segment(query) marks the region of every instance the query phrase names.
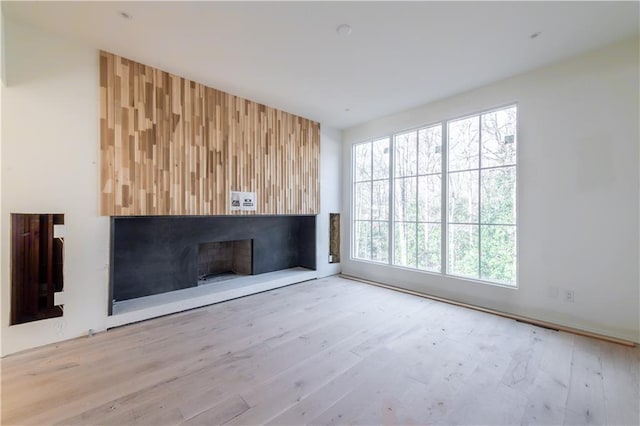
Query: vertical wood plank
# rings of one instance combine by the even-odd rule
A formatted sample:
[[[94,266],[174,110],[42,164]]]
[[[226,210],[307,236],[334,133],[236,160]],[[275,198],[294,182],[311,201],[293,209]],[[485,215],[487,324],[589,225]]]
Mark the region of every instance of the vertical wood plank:
[[[214,215],[239,214],[230,210],[229,192],[233,190],[257,192],[257,214],[317,214],[319,210],[319,170],[320,128],[318,123],[210,88],[203,85],[106,52],[100,52],[100,118],[101,182],[101,214],[106,215]]]

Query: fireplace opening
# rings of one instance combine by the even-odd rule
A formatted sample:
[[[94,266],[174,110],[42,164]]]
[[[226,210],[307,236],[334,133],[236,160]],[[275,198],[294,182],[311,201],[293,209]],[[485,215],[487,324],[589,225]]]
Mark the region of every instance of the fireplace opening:
[[[227,280],[235,278],[239,276],[252,275],[253,271],[252,252],[253,240],[247,239],[245,240],[221,241],[202,243],[198,244],[198,285],[204,285]]]

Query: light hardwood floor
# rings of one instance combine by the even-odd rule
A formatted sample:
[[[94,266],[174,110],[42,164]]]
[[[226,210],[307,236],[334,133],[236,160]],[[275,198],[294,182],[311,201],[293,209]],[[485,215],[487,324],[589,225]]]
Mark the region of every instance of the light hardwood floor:
[[[639,382],[640,350],[524,324],[508,319],[339,278],[317,280],[116,329],[87,338],[78,339],[7,357],[2,360],[2,424],[108,424],[112,425],[145,424],[235,424],[239,425],[268,424],[590,424],[639,425]]]

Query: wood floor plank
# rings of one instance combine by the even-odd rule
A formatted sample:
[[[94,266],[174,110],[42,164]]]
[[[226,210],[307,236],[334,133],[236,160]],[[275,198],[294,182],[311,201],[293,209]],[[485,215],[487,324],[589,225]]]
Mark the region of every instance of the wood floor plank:
[[[283,352],[282,346],[273,350],[263,342],[270,340],[260,338],[255,340],[259,342],[262,349],[257,354],[255,349],[250,346],[251,341],[241,342],[238,348],[249,346],[247,350],[227,353],[232,363],[221,364],[225,371],[218,371],[220,365],[210,365],[190,375],[184,375],[178,379],[172,381],[171,386],[181,386],[181,382],[188,383],[188,391],[182,393],[181,398],[186,399],[179,407],[187,419],[209,408],[212,401],[224,392],[239,391],[242,386],[252,386],[245,378],[251,378],[255,383],[261,376],[244,371],[254,369],[253,361],[259,357],[263,364],[260,372],[274,374],[295,364],[296,357],[302,360],[306,359],[305,352],[296,351],[296,346],[305,347],[317,341],[325,348],[331,348],[331,340],[326,338],[326,333],[336,334],[331,331],[337,328],[341,332],[349,332],[349,328],[358,323],[352,320],[359,315],[347,312],[329,319],[318,321],[318,317],[313,318],[308,329],[298,329],[298,333],[304,331],[309,332],[298,336],[302,339],[295,340],[297,336],[290,336],[294,344],[287,345]],[[363,301],[352,303],[351,308],[370,305],[375,307],[376,297],[371,297],[368,304]],[[340,327],[333,324],[338,321],[344,321],[347,327]],[[285,352],[295,351],[295,357],[290,356],[286,357]],[[225,373],[234,368],[235,374],[230,376]],[[195,390],[199,392],[192,397],[187,397]],[[289,317],[289,322],[295,322],[293,318]],[[317,347],[311,351],[318,351]],[[318,314],[325,315],[324,311]]]
[[[306,396],[360,362],[361,358],[351,352],[340,349],[330,351],[314,357],[279,376],[254,388],[247,389],[242,395],[243,399],[247,401],[251,408],[229,422],[230,425],[259,424],[275,417],[300,401]]]
[[[638,352],[631,348],[624,349],[603,344],[601,359],[602,363],[603,381],[607,419],[607,424],[626,425],[640,424],[640,373]]]
[[[361,330],[340,342],[331,348],[311,357],[308,361],[271,382],[266,383],[261,387],[253,388],[247,393],[243,393],[243,397],[252,405],[251,409],[234,419],[231,424],[252,424],[264,422],[286,410],[292,405],[299,402],[318,387],[318,382],[325,384],[330,381],[336,375],[340,375],[362,358],[354,353],[353,346],[361,347],[363,341],[371,342],[371,329],[378,330],[386,327],[390,324],[399,324],[414,314],[423,310],[429,303],[424,303],[411,300],[408,305],[405,300],[400,300],[392,301],[385,300],[382,305],[376,306],[373,300],[366,304],[367,308],[375,308],[371,311],[361,311],[360,314],[370,314],[378,318],[374,320],[369,320],[362,324]],[[341,361],[336,362],[335,358],[345,357],[353,362]],[[274,393],[277,388],[283,388],[280,394]],[[399,308],[403,308],[402,314],[397,314]],[[404,306],[398,306],[399,301]]]
[[[180,327],[184,326],[191,329],[195,327],[202,328],[215,324],[221,327],[226,321],[235,324],[238,320],[233,314],[241,310],[245,322],[258,317],[267,312],[281,311],[292,306],[302,306],[310,310],[310,303],[321,303],[326,300],[339,301],[338,295],[344,292],[352,296],[364,290],[365,285],[355,286],[343,283],[343,285],[323,286],[316,287],[313,291],[306,290],[306,287],[285,293],[287,298],[280,298],[280,291],[285,291],[286,287],[234,300],[233,303],[222,303],[199,309],[158,318],[153,320],[114,329],[107,331],[111,338],[118,338],[118,349],[124,351],[137,347],[142,344],[160,339],[166,340],[167,333],[162,333],[162,330],[169,331],[173,334],[180,332]],[[19,360],[21,367],[41,363],[46,370],[54,355],[56,360],[75,355],[89,361],[92,356],[105,356],[104,349],[111,345],[112,340],[99,338],[103,333],[99,333],[88,345],[86,339],[81,338],[46,346],[38,349],[21,353]],[[11,371],[21,371],[12,368],[14,360],[18,361],[17,357],[8,357],[2,360],[4,367],[10,372],[2,377],[7,381],[11,378]],[[321,285],[323,280],[318,280]]]
[[[571,365],[571,374],[569,386],[569,391],[566,403],[565,420],[564,424],[571,425],[580,424],[584,425],[597,424],[606,424],[606,418],[602,366],[598,345],[590,339],[576,335]]]
[[[186,426],[207,425],[219,425],[228,423],[231,420],[245,412],[250,408],[244,399],[239,396],[235,395],[228,398],[186,421],[180,424]]]
[[[312,281],[108,331],[89,338],[76,339],[6,357],[0,361],[2,372],[2,425],[60,425],[279,424],[594,424],[639,425],[640,350],[546,329],[468,309],[339,278]]]
[[[571,365],[573,354],[573,335],[540,329],[535,331],[544,342],[544,350],[538,366],[537,373],[532,383],[526,387],[525,392],[528,400],[521,424],[526,425],[551,424],[563,424],[565,416],[565,404],[567,400],[571,373]]]
[[[267,380],[269,375],[274,376],[294,366],[299,362],[304,362],[309,355],[316,352],[331,349],[333,344],[345,340],[337,337],[338,334],[347,332],[346,336],[350,336],[349,328],[356,326],[355,330],[363,329],[367,322],[357,325],[358,314],[350,313],[344,313],[329,320],[321,321],[316,321],[314,326],[296,329],[297,334],[291,335],[283,333],[286,337],[284,341],[274,347],[273,342],[269,346],[265,343],[271,339],[265,339],[262,345],[263,349],[259,356],[246,351],[238,351],[232,355],[239,361],[225,366],[225,371],[217,373],[213,370],[206,372],[200,372],[193,378],[186,377],[190,384],[190,389],[194,388],[193,383],[205,381],[204,385],[196,388],[200,392],[181,404],[181,409],[187,418],[209,408],[211,400],[217,395],[230,392],[239,392],[244,388],[255,386],[262,380]],[[256,359],[260,362],[258,372],[252,372],[257,369],[254,364]],[[229,369],[234,369],[234,375],[230,376],[226,374]],[[345,322],[346,328],[334,323],[339,321]],[[365,302],[354,302],[352,307],[356,307],[361,303]],[[370,298],[370,302],[375,306],[375,298]],[[207,377],[213,373],[212,380],[208,381]],[[327,333],[333,334],[329,339]],[[339,329],[339,333],[332,332]]]
[[[92,370],[94,363],[84,362],[86,372],[81,368],[75,371],[79,376],[72,386],[61,385],[54,373],[46,377],[46,382],[31,381],[31,385],[43,387],[43,391],[47,391],[47,384],[59,394],[66,392],[66,397],[78,400],[92,397],[85,392],[99,384],[104,393],[114,393],[119,388],[126,392],[134,390],[135,385],[124,388],[118,385],[134,372],[140,374],[146,371],[157,377],[163,378],[161,373],[165,371],[171,374],[176,371],[186,374],[196,366],[205,362],[212,354],[203,352],[211,348],[223,353],[227,350],[221,350],[229,341],[240,340],[248,333],[257,337],[253,339],[245,339],[240,346],[244,348],[250,345],[253,340],[261,341],[264,336],[259,336],[262,329],[272,330],[271,326],[282,323],[282,314],[291,319],[290,323],[296,323],[290,315],[295,311],[299,311],[300,307],[291,307],[286,303],[281,312],[274,312],[261,318],[259,324],[254,324],[257,318],[248,313],[248,317],[230,323],[230,327],[220,326],[193,327],[198,324],[181,323],[170,337],[172,347],[179,346],[193,349],[186,358],[181,351],[165,351],[161,360],[146,355],[165,349],[169,337],[165,335],[162,339],[143,343],[132,351],[127,350],[126,365],[118,367],[118,363],[122,364],[123,359],[119,357],[109,357],[106,361],[98,358],[97,362],[102,368],[98,371]],[[300,312],[300,316],[309,317],[321,324],[325,317],[334,317],[330,320],[334,320],[338,317],[326,308],[315,316],[309,314],[309,309]],[[149,376],[136,385],[141,389],[153,380],[153,376]],[[216,334],[216,344],[214,348],[210,341],[211,332]],[[313,303],[307,303],[306,308],[312,308],[319,298],[316,294]],[[22,408],[26,412],[32,412],[34,407],[26,406]],[[341,301],[334,301],[331,307],[340,306]],[[51,391],[48,400],[58,398]],[[29,392],[31,387],[24,386],[23,393]],[[13,393],[12,398],[23,397],[18,393]],[[348,304],[350,308],[365,302]],[[46,406],[47,401],[38,402]],[[85,402],[79,406],[83,407],[89,402]],[[194,354],[199,358],[193,361]],[[191,328],[197,329],[185,332]],[[181,370],[182,365],[187,367]]]
[[[371,401],[375,400],[376,395],[379,396],[385,393],[386,389],[393,388],[396,384],[404,379],[402,375],[403,371],[403,367],[395,363],[387,364],[387,368],[373,371],[365,378],[365,380],[335,403],[310,421],[309,424],[316,425],[330,425],[353,424],[360,414],[367,409]]]
[[[292,406],[277,416],[268,421],[267,424],[276,425],[295,425],[306,424],[314,418],[318,416],[371,376],[376,372],[386,368],[394,360],[390,357],[390,353],[387,349],[381,348],[372,353],[357,364],[331,380],[324,386],[307,396],[302,398],[300,402]]]
[[[286,362],[283,356],[283,348],[274,350],[262,342],[262,338],[257,338],[256,334],[252,334],[242,339],[221,341],[222,345],[216,346],[209,344],[201,346],[205,342],[195,339],[199,343],[192,352],[179,362],[174,362],[173,368],[159,370],[152,373],[143,383],[150,386],[141,388],[138,392],[145,393],[149,389],[156,389],[154,376],[162,379],[160,385],[164,388],[178,389],[183,386],[188,388],[187,392],[181,392],[181,398],[186,398],[196,390],[206,392],[207,397],[204,401],[209,401],[212,389],[216,387],[218,396],[226,391],[221,385],[228,382],[237,386],[243,383],[241,377],[256,377],[254,373],[244,371],[255,369],[256,358],[269,366],[263,372],[274,374],[284,368],[288,368],[293,360]],[[343,321],[350,324],[349,313],[324,320],[324,326],[315,324],[311,331],[320,327],[319,331],[310,333],[308,338],[299,344],[310,347],[315,343],[322,344],[328,344],[327,333],[331,333],[335,322]],[[192,412],[188,409],[185,415],[185,419],[189,418]],[[131,398],[127,395],[120,399],[129,402]],[[295,345],[288,345],[288,349],[295,350]],[[300,353],[299,358],[304,359],[306,353]],[[279,332],[279,329],[272,329],[271,334]],[[228,371],[233,371],[236,375],[227,375]],[[348,332],[348,328],[343,327],[341,331]],[[170,405],[165,408],[170,410]],[[312,351],[318,349],[307,349]],[[314,336],[319,333],[319,337]]]

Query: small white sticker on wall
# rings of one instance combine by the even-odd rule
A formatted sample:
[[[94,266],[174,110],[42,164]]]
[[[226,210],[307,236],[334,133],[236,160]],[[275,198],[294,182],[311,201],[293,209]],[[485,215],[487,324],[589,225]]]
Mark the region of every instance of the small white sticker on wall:
[[[257,197],[255,192],[247,192],[231,191],[231,211],[239,211],[237,210],[245,211],[256,211],[257,207]]]
[[[242,210],[249,211],[255,211],[256,209],[256,193],[254,192],[242,192],[242,199],[241,197],[242,203]]]
[[[233,191],[232,190],[230,194],[231,198],[231,210],[234,211],[241,210],[241,192]]]

